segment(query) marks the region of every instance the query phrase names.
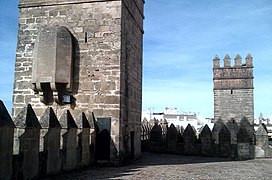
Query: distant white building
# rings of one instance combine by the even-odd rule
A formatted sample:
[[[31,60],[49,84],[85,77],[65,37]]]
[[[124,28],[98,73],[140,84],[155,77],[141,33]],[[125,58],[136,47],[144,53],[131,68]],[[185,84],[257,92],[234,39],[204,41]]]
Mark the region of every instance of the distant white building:
[[[203,126],[206,124],[212,129],[213,128],[213,124],[210,119],[206,119],[200,116],[195,113],[179,113],[177,109],[178,108],[171,109],[166,107],[163,112],[159,113],[153,113],[145,111],[142,112],[142,121],[144,118],[148,120],[149,121],[155,118],[159,120],[163,120],[165,119],[168,123],[169,127],[172,123],[173,124],[176,126],[181,126],[184,128],[186,128],[188,124],[189,124],[198,130]]]
[[[261,114],[260,112],[259,117],[255,118],[254,121],[254,129],[255,131],[259,128],[260,124],[264,124],[266,127],[268,131],[268,134],[269,138],[272,138],[272,112],[269,117],[264,117],[262,113]]]

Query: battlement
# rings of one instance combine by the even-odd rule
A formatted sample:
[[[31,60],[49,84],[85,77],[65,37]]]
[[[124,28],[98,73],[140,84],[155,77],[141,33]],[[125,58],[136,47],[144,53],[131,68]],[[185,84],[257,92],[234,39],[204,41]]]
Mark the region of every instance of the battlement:
[[[239,160],[259,158],[271,157],[272,149],[268,144],[268,133],[264,124],[260,124],[256,132],[248,121],[247,118],[243,117],[240,124],[235,123],[237,119],[232,119],[232,121],[225,123],[221,120],[216,121],[212,129],[207,124],[198,129],[189,124],[185,127],[181,126],[175,126],[172,124],[169,126],[166,120],[163,122],[156,119],[152,122],[146,120],[142,121],[141,136],[142,150],[159,153],[171,153],[195,156],[216,157],[221,157]]]
[[[220,59],[216,54],[213,60],[213,68],[249,68],[253,68],[252,58],[251,54],[248,53],[245,59],[245,63],[242,63],[242,59],[240,55],[238,53],[234,59],[234,64],[232,67],[231,63],[231,59],[227,53],[223,60],[224,64],[224,66],[222,67],[220,65]]]
[[[231,62],[231,58],[227,54],[224,58],[224,66],[220,68],[220,60],[218,56],[216,55],[213,60],[213,71],[214,89],[253,89],[253,68],[252,57],[249,53],[245,59],[245,63],[242,63],[242,59],[240,55],[238,54],[234,59],[234,64],[232,67]]]
[[[17,117],[12,118],[8,112],[3,102],[0,99],[0,159],[0,179],[35,179],[50,174],[50,175],[72,170],[87,166],[94,165],[96,156],[96,137],[99,136],[97,122],[93,112],[89,111],[90,113],[79,112],[74,116],[67,110],[63,111],[62,116],[58,118],[55,110],[51,107],[45,109],[43,116],[39,118],[37,117],[35,112],[30,104],[24,107]]]

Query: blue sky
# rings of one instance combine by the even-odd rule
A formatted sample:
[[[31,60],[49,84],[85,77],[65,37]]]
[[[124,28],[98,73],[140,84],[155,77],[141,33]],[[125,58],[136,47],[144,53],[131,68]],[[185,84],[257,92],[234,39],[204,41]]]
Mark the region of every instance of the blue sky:
[[[243,60],[249,52],[253,57],[255,80],[254,78],[255,91],[255,117],[262,111],[265,116],[269,116],[272,111],[272,75],[271,71],[272,63],[272,0],[262,0],[258,1],[252,0],[243,1],[231,0],[207,0],[203,1],[199,0],[146,0],[145,12],[144,59],[143,90],[143,109],[154,108],[157,112],[162,111],[165,106],[172,107],[176,107],[181,111],[199,112],[206,117],[213,117],[213,98],[212,69],[213,57],[217,54],[222,61],[224,57],[227,53],[233,59],[239,53]]]
[[[145,18],[143,79],[143,110],[150,108],[157,112],[162,111],[164,107],[177,107],[179,111],[194,112],[199,113],[207,117],[213,117],[213,98],[212,69],[213,57],[217,54],[222,61],[224,57],[227,53],[233,59],[239,53],[244,60],[248,52],[253,56],[254,70],[254,86],[255,116],[258,116],[261,111],[265,116],[269,116],[272,111],[272,74],[271,70],[272,64],[272,0],[227,0],[207,0],[203,1],[197,0],[146,0],[145,9]],[[17,21],[18,17],[17,0],[2,0],[0,8],[0,72],[1,76],[0,81],[0,98],[11,110],[11,105],[14,67],[17,38]]]
[[[13,82],[14,76],[15,59],[17,42],[18,20],[18,0],[1,0],[0,11],[0,98],[5,104],[9,111],[11,111],[12,101]]]

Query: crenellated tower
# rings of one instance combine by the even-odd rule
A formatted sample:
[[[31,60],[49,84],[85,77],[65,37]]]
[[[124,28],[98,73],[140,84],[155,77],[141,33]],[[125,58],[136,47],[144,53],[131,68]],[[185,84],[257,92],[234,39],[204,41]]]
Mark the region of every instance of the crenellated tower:
[[[249,53],[245,59],[245,63],[242,63],[242,59],[239,54],[234,58],[234,65],[231,65],[231,59],[227,54],[224,58],[224,64],[221,68],[219,57],[216,55],[213,60],[213,64],[214,100],[214,116],[215,120],[221,119],[225,123],[231,120],[235,120],[238,124],[244,116],[245,116],[252,125],[254,121],[254,117],[253,86],[253,68],[252,57]]]

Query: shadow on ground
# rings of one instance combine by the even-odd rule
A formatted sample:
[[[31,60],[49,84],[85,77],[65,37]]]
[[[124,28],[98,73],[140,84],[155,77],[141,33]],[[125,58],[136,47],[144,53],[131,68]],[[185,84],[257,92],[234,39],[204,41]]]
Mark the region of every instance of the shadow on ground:
[[[129,176],[135,177],[136,174],[142,173],[143,169],[152,166],[164,166],[179,165],[183,165],[201,163],[224,162],[229,161],[228,159],[218,158],[203,157],[187,156],[178,155],[164,154],[159,154],[143,152],[142,154],[142,158],[129,165],[120,167],[90,167],[83,169],[65,173],[65,174],[58,175],[45,178],[43,178],[48,180],[59,179],[114,179],[127,179],[124,177],[131,177]]]

